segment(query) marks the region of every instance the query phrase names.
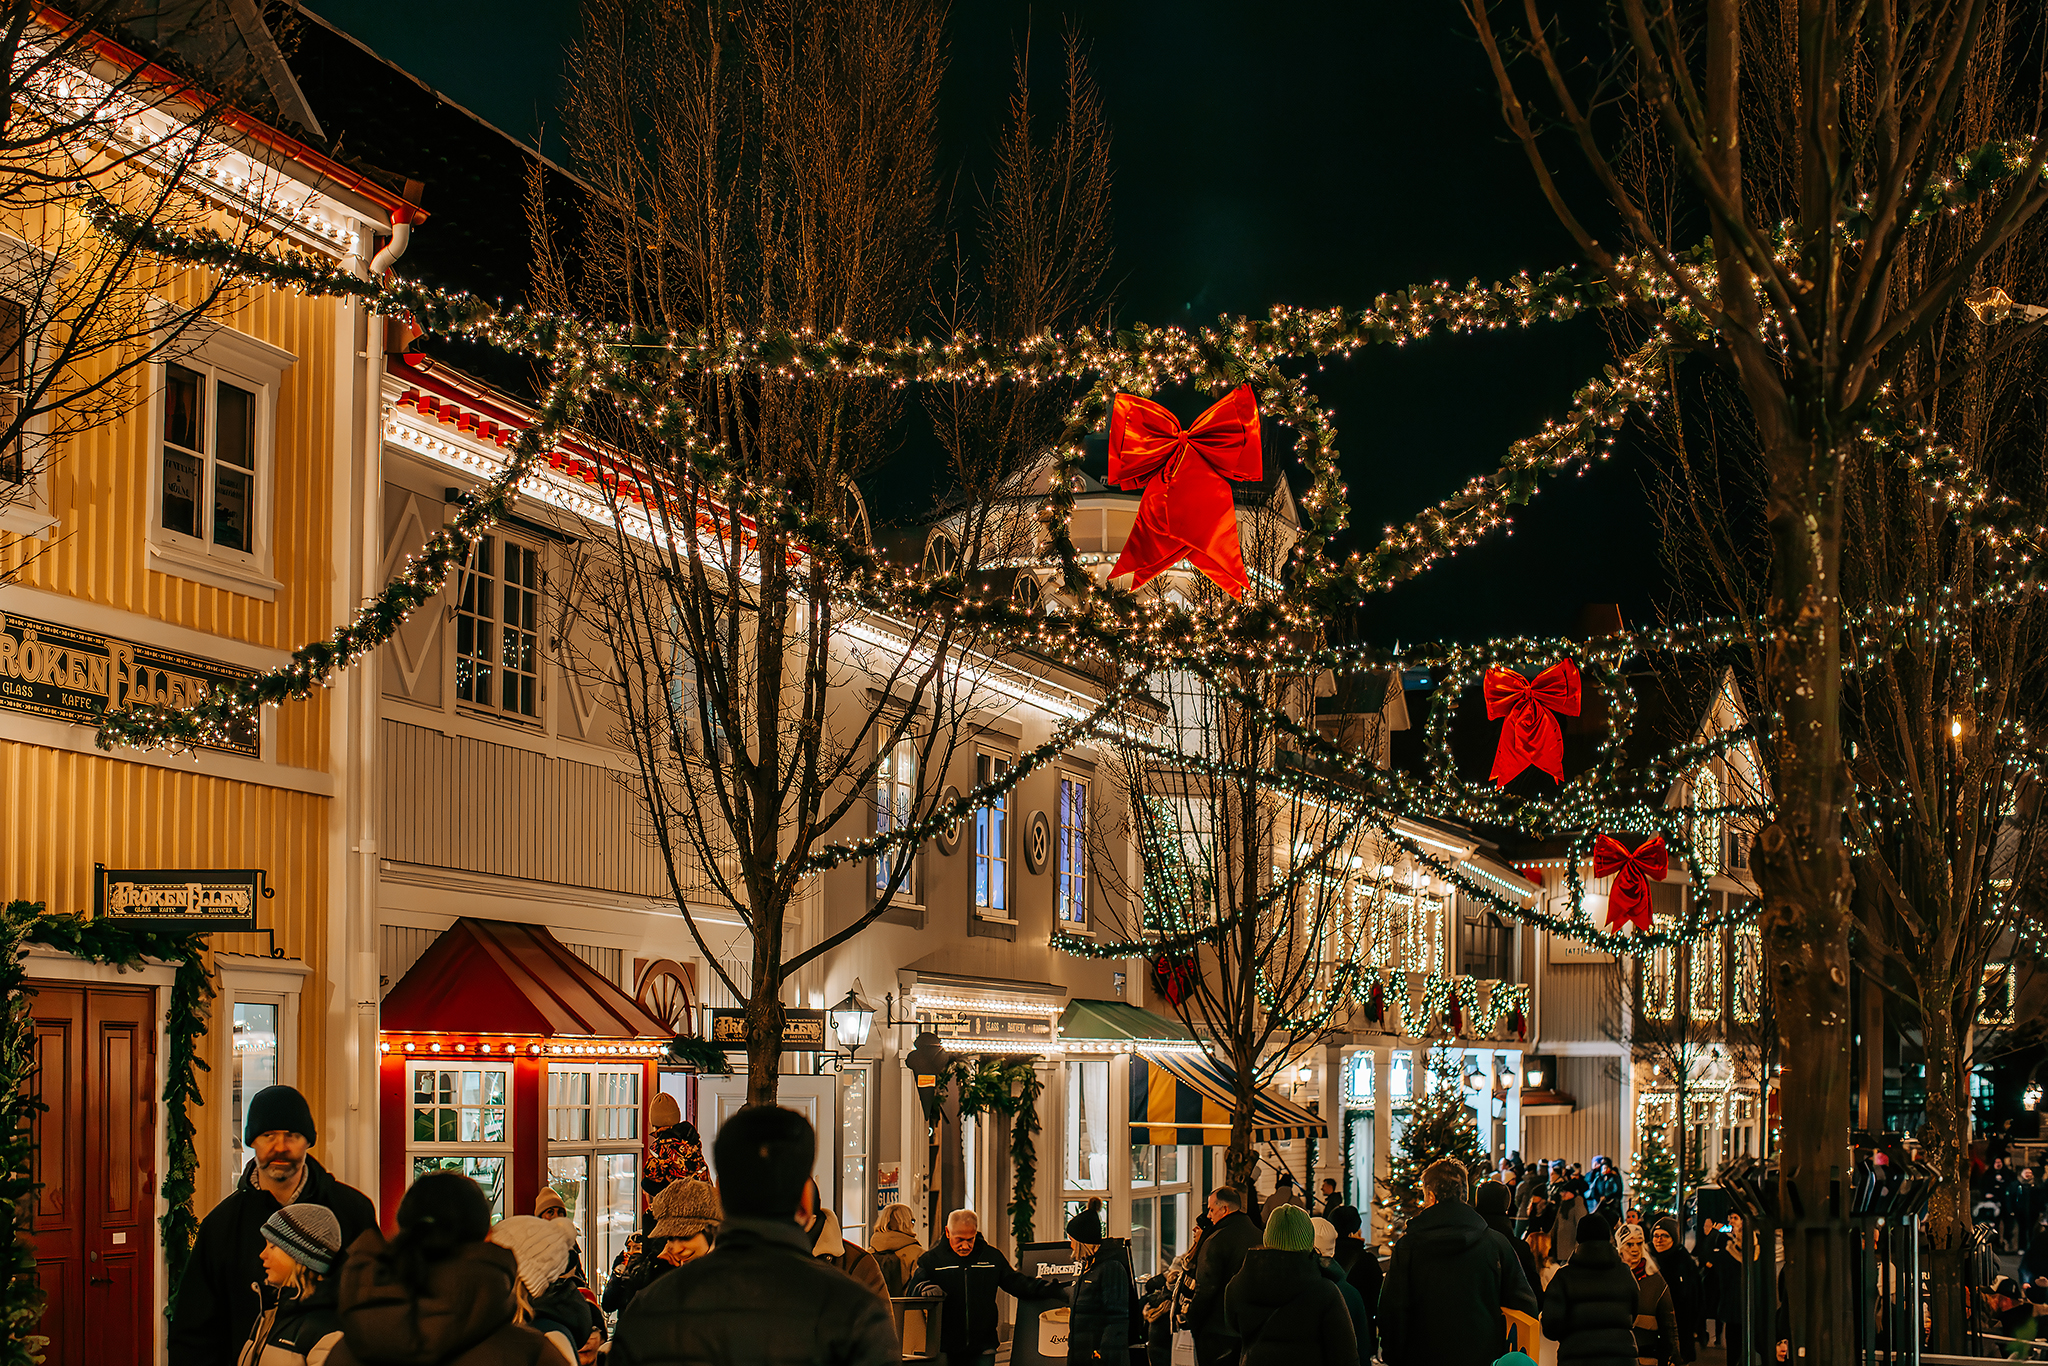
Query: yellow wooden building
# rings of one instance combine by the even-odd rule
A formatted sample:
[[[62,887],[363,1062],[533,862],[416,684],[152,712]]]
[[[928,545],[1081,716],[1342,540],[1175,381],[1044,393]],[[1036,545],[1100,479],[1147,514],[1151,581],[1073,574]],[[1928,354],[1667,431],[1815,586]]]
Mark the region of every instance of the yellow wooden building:
[[[257,932],[211,936],[217,997],[202,1055],[197,1212],[204,1215],[240,1177],[242,1097],[278,1080],[306,1093],[320,1129],[313,1156],[349,1183],[375,1190],[375,930],[359,913],[374,893],[374,841],[353,768],[372,741],[373,699],[352,676],[305,702],[272,712],[235,744],[186,754],[96,749],[94,711],[148,699],[176,703],[239,673],[281,665],[294,647],[329,633],[376,584],[382,547],[364,542],[365,508],[377,495],[383,325],[357,304],[260,287],[230,289],[181,331],[178,324],[214,285],[203,272],[169,268],[136,277],[155,325],[119,412],[83,425],[55,413],[34,456],[0,462],[0,900],[39,900],[53,912],[86,913],[95,903],[95,870],[261,870],[275,897],[256,901]],[[38,948],[30,958],[44,1097],[35,1234],[53,1362],[161,1360],[166,1269],[157,1233],[168,1126],[161,1112],[168,968],[125,973]],[[308,253],[364,273],[381,247],[386,265],[421,215],[405,195],[254,120],[179,93],[174,79],[111,44],[95,43],[67,73],[66,98],[102,101],[111,114],[80,155],[131,158],[139,173],[109,182],[131,197],[176,181],[171,210],[185,224]],[[0,224],[0,255],[63,278],[90,228],[45,213]],[[40,327],[67,326],[0,268],[0,315],[29,321],[22,365],[35,366]],[[196,134],[205,145],[177,156],[162,150]]]

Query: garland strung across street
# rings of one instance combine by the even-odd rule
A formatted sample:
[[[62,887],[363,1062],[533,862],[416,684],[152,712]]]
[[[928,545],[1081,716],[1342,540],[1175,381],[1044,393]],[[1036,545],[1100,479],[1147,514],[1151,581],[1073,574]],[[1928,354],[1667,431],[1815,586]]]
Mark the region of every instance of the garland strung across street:
[[[101,746],[188,747],[242,726],[261,708],[306,695],[389,639],[409,614],[433,598],[597,400],[629,415],[647,451],[599,457],[606,505],[653,536],[701,525],[675,489],[718,499],[722,518],[750,517],[828,565],[834,589],[858,609],[908,619],[944,612],[997,628],[1009,642],[1108,677],[1103,703],[993,783],[937,808],[926,821],[811,853],[806,872],[920,843],[989,801],[1076,739],[1125,734],[1127,703],[1154,671],[1186,667],[1283,734],[1329,774],[1280,765],[1248,776],[1273,794],[1311,796],[1357,809],[1342,837],[1365,834],[1504,916],[1613,951],[1642,951],[1755,920],[1754,903],[1659,924],[1626,893],[1603,926],[1586,915],[1581,871],[1605,840],[1643,859],[1652,844],[1676,857],[1700,891],[1710,874],[1694,836],[1731,818],[1763,818],[1760,799],[1693,809],[1668,797],[1687,773],[1764,741],[1772,718],[1695,740],[1631,768],[1624,751],[1638,710],[1623,667],[1653,657],[1715,657],[1742,644],[1741,623],[1706,623],[1582,642],[1517,639],[1391,656],[1363,646],[1304,648],[1328,610],[1385,590],[1510,523],[1547,475],[1586,470],[1607,456],[1627,419],[1656,410],[1682,350],[1718,344],[1684,295],[1712,289],[1710,263],[1696,265],[1677,286],[1655,284],[1648,263],[1626,262],[1618,280],[1569,268],[1489,286],[1422,285],[1356,310],[1286,308],[1197,330],[1136,328],[1113,335],[1045,333],[1010,346],[967,335],[886,344],[792,332],[658,335],[394,281],[366,281],[309,256],[257,252],[217,238],[183,235],[102,204],[94,226],[141,249],[245,281],[360,301],[381,314],[410,316],[426,332],[478,342],[545,363],[550,379],[501,468],[349,623],[294,652],[292,663],[221,690],[188,709],[141,707],[103,718]],[[705,373],[792,380],[850,376],[890,384],[1084,384],[1055,443],[1052,485],[1039,515],[1067,603],[1028,607],[973,584],[969,566],[927,570],[891,563],[833,517],[747,479],[721,444],[706,440],[676,377]],[[1368,346],[1555,320],[1651,300],[1663,310],[1650,338],[1575,394],[1568,416],[1510,447],[1499,468],[1340,562],[1325,553],[1350,518],[1330,415],[1285,364],[1347,357]],[[1241,598],[1188,607],[1099,581],[1070,535],[1085,439],[1159,388],[1182,384],[1230,392],[1255,450],[1259,417],[1291,427],[1305,478],[1299,539],[1273,590],[1245,593],[1224,563],[1219,581]],[[1439,681],[1430,705],[1425,773],[1383,772],[1231,681],[1233,667],[1353,671],[1427,666]],[[1864,434],[1875,450],[1902,461],[2015,575],[1983,590],[1988,598],[2037,590],[2044,528],[2026,527],[1927,431],[1872,423]],[[1398,816],[1447,819],[1569,840],[1567,911],[1551,915],[1401,831]],[[1453,711],[1482,686],[1505,723],[1493,784],[1462,779],[1451,749]],[[1591,769],[1566,777],[1554,741],[1565,668],[1600,692],[1604,720]],[[1058,947],[1085,956],[1173,959],[1228,928],[1211,918],[1129,943],[1057,937]],[[1904,634],[1946,631],[1945,604],[1910,604],[1874,611],[1850,633],[1855,651],[1888,649]],[[2014,169],[2012,148],[1980,158],[1946,195],[1978,194]],[[1336,973],[1326,1005],[1384,992],[1377,975],[1352,964]],[[1521,763],[1550,773],[1557,791],[1534,796],[1504,792]],[[1448,986],[1446,1014],[1468,1019],[1477,1007]],[[1209,760],[1177,753],[1173,762],[1221,773]],[[1288,876],[1325,876],[1316,865],[1330,850]]]

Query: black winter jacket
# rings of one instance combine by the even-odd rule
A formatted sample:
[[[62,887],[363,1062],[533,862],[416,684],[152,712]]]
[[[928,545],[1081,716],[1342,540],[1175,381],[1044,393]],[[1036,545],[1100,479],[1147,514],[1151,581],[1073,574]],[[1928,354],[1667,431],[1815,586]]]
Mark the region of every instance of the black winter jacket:
[[[813,1239],[792,1221],[734,1216],[723,1221],[715,1249],[665,1275],[639,1295],[620,1318],[609,1357],[610,1366],[718,1366],[741,1361],[753,1366],[883,1366],[900,1361],[900,1347],[887,1302],[831,1264],[812,1255]]]
[[[566,1274],[552,1283],[538,1296],[533,1299],[531,1325],[544,1334],[559,1331],[571,1346],[572,1353],[580,1352],[596,1324],[596,1308],[583,1296],[576,1279]]]
[[[397,1280],[389,1247],[374,1229],[355,1240],[338,1277],[338,1300],[343,1336],[329,1357],[328,1366],[573,1366],[540,1331],[514,1322],[517,1260],[510,1250],[480,1241],[429,1267],[424,1294],[416,1296]]]
[[[1355,1337],[1360,1347],[1358,1361],[1360,1366],[1369,1366],[1373,1358],[1367,1353],[1365,1345],[1369,1338],[1368,1320],[1363,1300],[1358,1291],[1347,1278],[1344,1270],[1336,1261],[1318,1256],[1318,1267],[1325,1278],[1337,1286],[1350,1316]]]
[[[1003,1254],[977,1235],[974,1247],[963,1257],[942,1239],[919,1259],[908,1294],[915,1296],[931,1285],[944,1291],[946,1303],[942,1315],[942,1349],[951,1361],[995,1349],[998,1341],[997,1290],[1019,1297],[1066,1299],[1067,1286],[1016,1271]]]
[[[1128,1363],[1135,1296],[1126,1242],[1120,1239],[1103,1242],[1094,1258],[1071,1287],[1071,1309],[1067,1359],[1070,1364],[1098,1360],[1124,1366]]]
[[[1314,1251],[1289,1251],[1260,1247],[1248,1250],[1242,1267],[1225,1291],[1226,1325],[1241,1340],[1242,1366],[1359,1366],[1357,1343],[1350,1314],[1336,1285],[1324,1276]]]
[[[1235,1211],[1216,1224],[1202,1239],[1195,1269],[1195,1287],[1188,1314],[1188,1327],[1198,1335],[1232,1335],[1224,1314],[1226,1289],[1241,1268],[1249,1251],[1261,1244],[1262,1234],[1250,1216],[1241,1211]]]
[[[622,1313],[638,1294],[663,1275],[675,1269],[674,1265],[662,1259],[656,1250],[661,1244],[644,1244],[641,1252],[629,1260],[624,1268],[613,1273],[607,1282],[600,1301],[602,1310],[607,1313]]]
[[[339,1340],[341,1327],[337,1309],[336,1282],[332,1277],[321,1279],[311,1295],[300,1298],[287,1287],[281,1290],[267,1285],[259,1287],[262,1308],[249,1339],[240,1352],[241,1366],[321,1366]]]
[[[247,1165],[233,1192],[211,1211],[201,1223],[178,1289],[175,1314],[168,1329],[168,1366],[231,1366],[263,1307],[256,1286],[266,1279],[260,1256],[264,1243],[261,1226],[283,1206],[255,1182],[253,1161]],[[306,1177],[296,1203],[322,1205],[337,1215],[345,1247],[376,1224],[375,1208],[367,1196],[335,1178],[309,1154]]]
[[[1668,1366],[1675,1359],[1677,1339],[1675,1308],[1668,1284],[1661,1275],[1654,1272],[1635,1279],[1638,1292],[1637,1316],[1634,1324],[1637,1360],[1651,1359]]]
[[[1393,1366],[1490,1366],[1502,1353],[1506,1335],[1502,1310],[1509,1307],[1534,1315],[1538,1307],[1510,1240],[1488,1227],[1481,1215],[1463,1202],[1442,1201],[1415,1214],[1395,1246],[1382,1290],[1377,1320],[1382,1357]]]
[[[1636,1323],[1639,1295],[1638,1284],[1610,1242],[1580,1243],[1568,1264],[1557,1271],[1546,1289],[1542,1319],[1544,1335],[1559,1342],[1557,1359],[1561,1366],[1635,1366],[1637,1358]]]
[[[1364,1305],[1364,1325],[1360,1345],[1361,1359],[1370,1363],[1378,1354],[1376,1318],[1384,1276],[1376,1246],[1366,1244],[1356,1235],[1339,1235],[1335,1251],[1335,1261],[1345,1272],[1350,1284],[1358,1294]]]

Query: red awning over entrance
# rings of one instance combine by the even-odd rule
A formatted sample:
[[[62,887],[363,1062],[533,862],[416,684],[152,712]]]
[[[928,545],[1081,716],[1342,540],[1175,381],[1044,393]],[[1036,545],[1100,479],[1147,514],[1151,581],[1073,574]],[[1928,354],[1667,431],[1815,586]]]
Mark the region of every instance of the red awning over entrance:
[[[379,1028],[386,1032],[448,1032],[632,1040],[669,1039],[674,1033],[625,993],[583,961],[542,926],[462,917],[437,939],[381,1002]]]

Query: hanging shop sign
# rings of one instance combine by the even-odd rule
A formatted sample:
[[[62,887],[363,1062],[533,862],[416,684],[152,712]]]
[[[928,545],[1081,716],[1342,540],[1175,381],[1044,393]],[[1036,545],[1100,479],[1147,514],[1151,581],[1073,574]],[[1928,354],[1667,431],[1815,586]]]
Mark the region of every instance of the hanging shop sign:
[[[785,1050],[818,1051],[825,1049],[826,1013],[821,1009],[786,1008],[781,1045]],[[716,1045],[742,1048],[746,1042],[745,1013],[740,1009],[714,1008],[711,1012],[710,1041]]]
[[[919,1027],[946,1040],[975,1040],[1038,1041],[1050,1045],[1052,1038],[1052,1022],[1047,1016],[998,1014],[967,1011],[931,1010],[918,1012]]]
[[[104,715],[147,704],[179,711],[197,704],[219,687],[252,677],[250,671],[174,651],[14,614],[0,613],[0,707],[62,722],[97,727]],[[230,740],[204,747],[253,758],[260,757],[254,718]]]
[[[96,919],[140,929],[197,932],[256,929],[256,901],[273,897],[265,869],[169,869],[117,870],[95,864],[94,901]]]

